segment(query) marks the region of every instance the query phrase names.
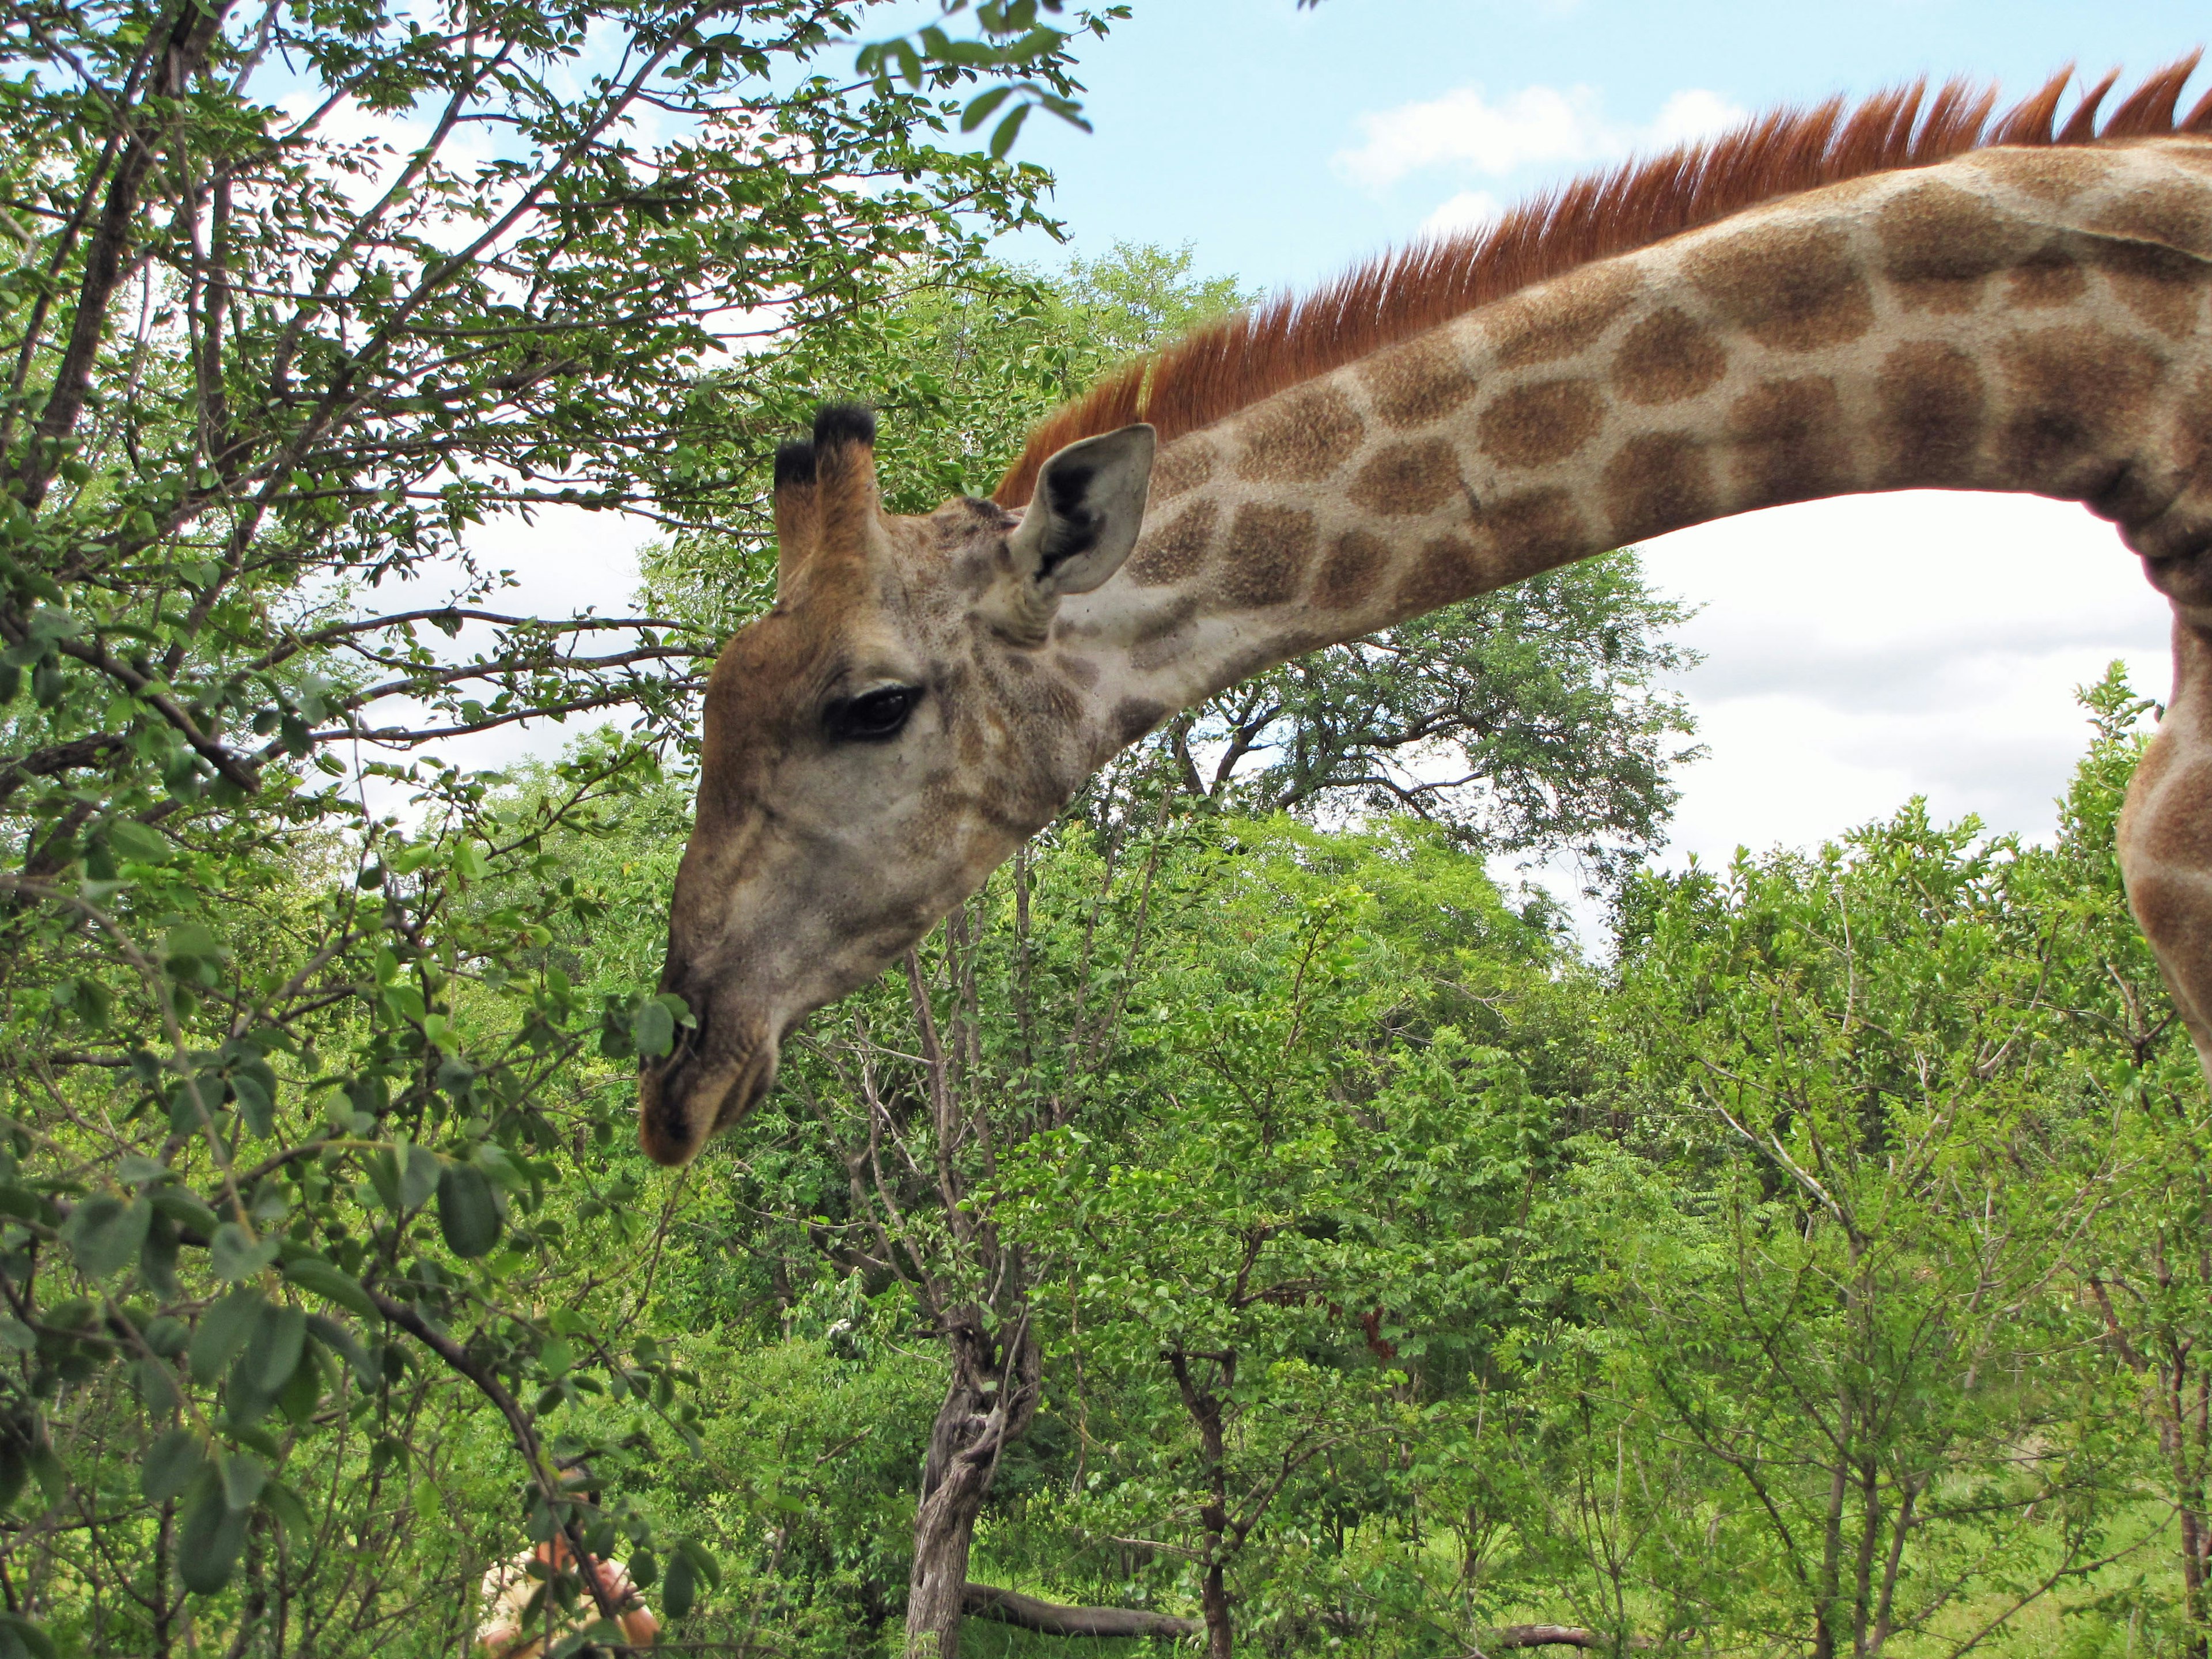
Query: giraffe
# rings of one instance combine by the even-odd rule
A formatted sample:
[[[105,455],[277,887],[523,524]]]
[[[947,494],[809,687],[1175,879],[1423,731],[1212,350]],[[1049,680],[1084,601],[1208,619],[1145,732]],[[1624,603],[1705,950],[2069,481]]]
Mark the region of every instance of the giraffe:
[[[1416,246],[1311,296],[1232,319],[1110,380],[1042,426],[992,501],[963,497],[921,517],[886,515],[878,499],[869,412],[833,404],[778,455],[774,501],[780,557],[775,605],[730,640],[708,681],[696,824],[675,882],[664,983],[696,1017],[672,1054],[642,1070],[640,1143],[658,1161],[681,1164],[763,1096],[792,1024],[878,974],[1060,810],[1094,769],[1171,714],[1262,668],[1584,556],[1725,515],[1840,494],[1920,488],[2027,492],[2085,503],[2113,523],[2173,612],[2177,685],[2118,831],[2130,901],[2212,1074],[2212,94],[2175,118],[2195,55],[2160,72],[2098,124],[2109,76],[2057,123],[2070,70],[2006,114],[1960,83],[1771,116],[1726,138],[1580,182],[1461,242]]]

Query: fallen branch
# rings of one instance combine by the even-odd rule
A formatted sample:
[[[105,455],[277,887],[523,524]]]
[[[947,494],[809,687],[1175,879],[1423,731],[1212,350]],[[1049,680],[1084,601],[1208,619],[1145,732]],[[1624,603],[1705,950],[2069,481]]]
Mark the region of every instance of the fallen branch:
[[[1138,1609],[1062,1606],[1006,1589],[970,1583],[963,1586],[963,1609],[966,1616],[1004,1622],[1043,1635],[1101,1638],[1137,1638],[1159,1636],[1180,1638],[1203,1635],[1205,1627],[1199,1620]]]
[[[1560,1645],[1590,1650],[1613,1646],[1613,1638],[1587,1628],[1544,1624],[1526,1624],[1502,1626],[1488,1633],[1481,1645],[1468,1651],[1462,1659],[1484,1659],[1492,1651]],[[1631,1637],[1626,1644],[1635,1650],[1656,1647],[1653,1638]]]

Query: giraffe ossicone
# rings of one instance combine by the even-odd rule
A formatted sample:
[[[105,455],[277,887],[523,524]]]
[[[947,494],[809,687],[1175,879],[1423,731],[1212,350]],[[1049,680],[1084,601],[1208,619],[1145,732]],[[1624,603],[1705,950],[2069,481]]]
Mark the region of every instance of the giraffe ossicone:
[[[708,685],[696,821],[676,883],[663,987],[684,997],[698,1023],[641,1078],[641,1144],[658,1160],[679,1164],[762,1097],[792,1024],[880,972],[1058,812],[1094,769],[1171,714],[1266,666],[1613,547],[1751,509],[1850,493],[1920,488],[2026,492],[2085,502],[2113,522],[2175,611],[2176,688],[2119,830],[2132,904],[2212,1072],[2212,94],[2175,117],[2195,56],[2157,74],[2097,125],[2109,77],[2057,125],[2066,76],[1992,121],[1993,98],[1954,85],[1768,118],[1728,138],[1583,182],[1461,241],[1415,247],[1315,296],[1232,319],[1114,378],[1043,426],[993,501],[963,498],[916,518],[884,514],[875,485],[872,417],[835,404],[777,459],[777,603],[730,641]]]

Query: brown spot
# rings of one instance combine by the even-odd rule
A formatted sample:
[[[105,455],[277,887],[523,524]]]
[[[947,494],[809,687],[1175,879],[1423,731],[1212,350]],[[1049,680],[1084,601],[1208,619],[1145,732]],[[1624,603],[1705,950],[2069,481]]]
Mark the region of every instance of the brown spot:
[[[1239,424],[1243,451],[1237,464],[1239,476],[1248,480],[1273,483],[1319,481],[1328,477],[1357,450],[1364,434],[1364,423],[1346,393],[1338,386],[1324,384],[1292,391],[1259,406]]]
[[[2100,202],[2085,220],[2087,228],[2212,258],[2212,211],[2201,183],[2168,179],[2132,186]]]
[[[2047,204],[2060,204],[2103,183],[2109,173],[2110,161],[2094,152],[2068,149],[1996,148],[1973,153],[1961,159],[1967,164],[1990,175],[2006,185]]]
[[[1138,586],[1159,586],[1186,580],[1205,560],[1214,531],[1218,508],[1211,500],[1191,503],[1178,516],[1156,532],[1146,531],[1126,566],[1132,580]]]
[[[2203,258],[2154,242],[2105,239],[2095,244],[2091,259],[2129,310],[2143,323],[2170,338],[2180,339],[2196,333],[2202,325],[2208,277],[2212,277],[2212,269]]]
[[[1224,601],[1235,606],[1255,608],[1279,604],[1294,596],[1317,546],[1317,534],[1313,514],[1301,509],[1249,503],[1237,508],[1225,551],[1216,573],[1217,591]]]
[[[1499,304],[1492,311],[1491,329],[1498,367],[1509,369],[1524,368],[1577,355],[1595,343],[1607,326],[1628,307],[1641,283],[1635,270],[1613,262],[1591,264]]]
[[[1352,501],[1382,517],[1424,516],[1464,491],[1452,445],[1438,438],[1387,445],[1361,468],[1348,493]]]
[[[1874,310],[1868,284],[1855,264],[1845,234],[1825,224],[1768,224],[1721,235],[1688,257],[1684,269],[1723,319],[1759,343],[1778,350],[1801,352],[1836,346],[1857,338],[1873,325]]]
[[[1822,376],[1765,382],[1741,396],[1729,410],[1727,428],[1735,451],[1735,510],[1740,511],[1784,502],[1820,498],[1845,491],[1852,483],[1850,453],[1844,438],[1839,398],[1834,381]]]
[[[2008,275],[2006,284],[2008,303],[2021,309],[2037,309],[2073,303],[2083,295],[2088,286],[2086,275],[2074,251],[2062,240],[2053,239],[2025,256]]]
[[[1100,675],[1098,664],[1090,658],[1063,653],[1057,659],[1060,672],[1073,684],[1086,690],[1096,685]]]
[[[1389,426],[1398,428],[1430,424],[1452,412],[1475,393],[1477,381],[1464,368],[1455,332],[1449,325],[1376,354],[1360,365],[1358,372],[1376,415]]]
[[[1211,479],[1215,469],[1215,452],[1211,441],[1200,434],[1191,434],[1165,446],[1158,453],[1151,477],[1149,499],[1153,505],[1163,503]]]
[[[1135,741],[1156,727],[1170,711],[1164,704],[1148,699],[1127,696],[1118,702],[1112,714],[1113,726],[1120,742],[1125,745]]]
[[[1450,603],[1492,585],[1482,579],[1488,561],[1472,542],[1457,535],[1448,535],[1426,541],[1394,597],[1397,606],[1425,611]]]
[[[1897,193],[1881,209],[1875,228],[1881,246],[1884,273],[1895,283],[1906,308],[1954,312],[1972,307],[1990,276],[2013,258],[2021,235],[2019,226],[1982,198],[1940,181],[1927,180]]]
[[[1142,644],[1152,642],[1177,632],[1196,614],[1200,604],[1195,597],[1186,595],[1170,604],[1161,606],[1138,627],[1132,636],[1133,643]]]
[[[1884,483],[1890,486],[1941,485],[1962,488],[1970,479],[1980,436],[1987,418],[1986,398],[1978,366],[1968,354],[1950,344],[1924,340],[1899,346],[1884,359],[1875,387],[1880,409],[1875,434],[1883,455]]]
[[[1679,309],[1668,307],[1638,324],[1625,338],[1612,363],[1611,378],[1615,390],[1630,402],[1645,406],[1674,403],[1704,392],[1725,372],[1728,360],[1725,348],[1711,331]]]
[[[1596,388],[1585,380],[1557,380],[1522,386],[1495,399],[1483,410],[1478,422],[1478,439],[1485,453],[1503,465],[1526,468],[1555,463],[1574,454],[1595,435],[1604,421],[1605,405]]]
[[[2132,450],[2136,435],[2146,422],[2162,366],[2144,345],[2110,330],[2094,326],[2057,326],[2023,333],[1997,346],[1995,356],[2012,405],[1998,437],[1998,458],[2012,483],[2037,493],[2078,497],[2108,485],[2114,465]]]
[[[1641,435],[1625,444],[1604,469],[1603,486],[1613,538],[1623,543],[1711,519],[1718,511],[1710,462],[1700,443],[1688,434],[1670,433]]]
[[[1333,611],[1350,610],[1368,599],[1386,568],[1389,558],[1389,547],[1379,538],[1362,531],[1351,531],[1336,537],[1322,568],[1312,602],[1318,608]]]
[[[1139,673],[1149,673],[1186,657],[1192,647],[1194,637],[1187,631],[1176,630],[1133,647],[1129,654],[1129,665]]]
[[[1604,543],[1588,526],[1572,496],[1563,488],[1540,489],[1487,503],[1482,522],[1490,534],[1490,554],[1480,583],[1482,589],[1494,588],[1538,571],[1601,550]]]

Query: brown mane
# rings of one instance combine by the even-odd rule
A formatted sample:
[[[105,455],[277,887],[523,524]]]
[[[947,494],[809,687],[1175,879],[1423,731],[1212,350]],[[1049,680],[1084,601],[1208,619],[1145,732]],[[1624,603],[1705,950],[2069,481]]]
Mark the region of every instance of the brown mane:
[[[2152,76],[2098,127],[2097,111],[2119,76],[2117,70],[2088,88],[2062,127],[2054,124],[2072,66],[1993,122],[1996,93],[1954,80],[1928,98],[1925,80],[1872,96],[1850,112],[1838,97],[1805,111],[1777,110],[1717,139],[1585,177],[1521,203],[1487,228],[1388,252],[1307,296],[1280,295],[1128,364],[1041,422],[994,495],[1004,507],[1027,501],[1042,461],[1068,442],[1149,420],[1164,441],[1206,426],[1277,392],[1582,264],[1642,248],[1784,196],[1887,170],[1929,166],[1982,146],[2067,146],[2185,132],[2212,135],[2212,92],[2177,122],[2179,94],[2203,55],[2200,49]]]

